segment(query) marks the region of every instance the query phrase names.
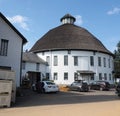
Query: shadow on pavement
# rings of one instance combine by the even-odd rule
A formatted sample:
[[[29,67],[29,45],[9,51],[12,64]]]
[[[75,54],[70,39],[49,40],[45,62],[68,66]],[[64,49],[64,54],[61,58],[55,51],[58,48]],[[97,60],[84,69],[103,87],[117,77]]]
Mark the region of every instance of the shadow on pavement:
[[[55,105],[70,104],[87,103],[97,102],[112,101],[116,100],[120,100],[120,98],[116,97],[118,96],[114,94],[103,94],[106,92],[102,92],[104,93],[99,95],[95,94],[95,91],[87,92],[88,93],[82,92],[61,92],[55,93],[39,94],[37,93],[27,89],[26,88],[23,92],[23,96],[19,97],[17,97],[16,104],[15,104],[11,107],[25,107],[36,106],[51,105]]]

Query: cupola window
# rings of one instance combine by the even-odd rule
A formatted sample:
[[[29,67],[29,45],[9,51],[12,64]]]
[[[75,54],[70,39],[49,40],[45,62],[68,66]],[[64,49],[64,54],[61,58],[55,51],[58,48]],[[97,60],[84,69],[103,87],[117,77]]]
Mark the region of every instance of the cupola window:
[[[69,14],[67,14],[61,18],[62,25],[63,24],[74,24],[74,23],[76,19],[72,16]]]

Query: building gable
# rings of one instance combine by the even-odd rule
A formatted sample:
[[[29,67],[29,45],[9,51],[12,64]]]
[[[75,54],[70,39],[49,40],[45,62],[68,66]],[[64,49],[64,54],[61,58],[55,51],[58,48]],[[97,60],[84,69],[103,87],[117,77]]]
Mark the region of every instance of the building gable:
[[[27,39],[14,27],[7,19],[0,11],[0,16],[12,29],[13,30],[20,36],[21,39],[22,37],[23,43],[24,45],[27,41]]]

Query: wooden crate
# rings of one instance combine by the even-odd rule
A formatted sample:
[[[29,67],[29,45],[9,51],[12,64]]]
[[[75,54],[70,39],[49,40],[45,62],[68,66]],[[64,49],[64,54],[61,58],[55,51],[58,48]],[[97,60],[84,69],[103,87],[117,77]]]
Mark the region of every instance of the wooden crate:
[[[0,80],[0,107],[4,107],[5,106],[10,107],[11,102],[12,88],[12,81],[8,80]]]
[[[16,97],[16,79],[15,72],[10,70],[0,70],[0,79],[8,80],[12,80],[12,94],[11,92],[12,95],[11,102],[15,103]]]

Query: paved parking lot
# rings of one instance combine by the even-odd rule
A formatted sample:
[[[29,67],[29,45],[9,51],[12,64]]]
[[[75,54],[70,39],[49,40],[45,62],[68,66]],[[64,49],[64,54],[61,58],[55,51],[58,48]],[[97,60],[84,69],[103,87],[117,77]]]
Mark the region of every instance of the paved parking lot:
[[[83,92],[71,91],[65,92],[51,93],[43,94],[39,94],[35,92],[27,90],[25,90],[23,94],[23,97],[21,97],[17,98],[17,103],[12,107],[25,107],[34,106],[53,105],[70,104],[88,103],[97,102],[109,101],[113,101],[119,99],[115,94],[115,91],[114,90],[106,91],[98,91],[92,90],[88,92]]]
[[[117,97],[114,90],[106,91],[96,91],[84,92],[80,92],[72,91],[55,93],[43,94],[38,94],[34,92],[27,90],[23,91],[24,95],[25,96],[17,98],[17,103],[10,108],[0,109],[0,116],[120,116],[120,98]]]

